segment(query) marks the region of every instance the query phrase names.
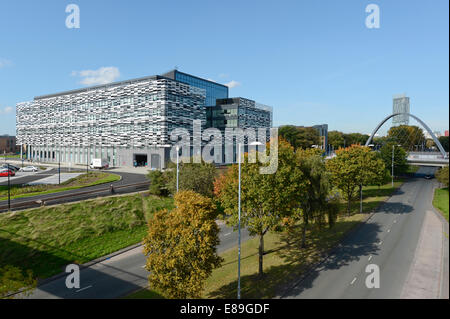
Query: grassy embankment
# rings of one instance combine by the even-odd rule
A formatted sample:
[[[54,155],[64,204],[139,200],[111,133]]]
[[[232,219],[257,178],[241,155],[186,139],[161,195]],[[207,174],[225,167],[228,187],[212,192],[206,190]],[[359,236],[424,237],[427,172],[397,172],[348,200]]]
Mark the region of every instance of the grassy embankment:
[[[63,271],[62,267],[71,263],[81,264],[124,248],[141,241],[147,230],[147,220],[154,212],[165,208],[172,209],[174,201],[170,198],[160,198],[138,194],[83,201],[72,204],[67,204],[15,212],[0,214],[0,267],[7,265],[13,265],[24,270],[30,269],[37,278],[45,278]]]
[[[359,202],[355,202],[352,206],[353,215],[345,218],[345,203],[342,204],[342,214],[333,228],[326,227],[319,229],[316,225],[312,225],[307,234],[307,243],[306,248],[300,248],[300,228],[296,229],[290,233],[268,233],[265,237],[265,245],[264,268],[265,276],[263,280],[257,279],[258,265],[258,238],[253,238],[242,244],[241,267],[241,292],[243,298],[273,298],[277,293],[278,289],[290,282],[293,278],[297,278],[304,272],[306,268],[320,259],[321,254],[333,247],[342,239],[345,234],[364,220],[368,213],[392,195],[393,191],[401,185],[403,181],[396,181],[393,189],[390,183],[380,187],[373,186],[363,187],[363,214],[359,214]],[[221,254],[224,259],[222,266],[214,271],[208,280],[203,297],[208,298],[235,298],[237,283],[236,277],[237,263],[237,248],[233,248]],[[162,293],[149,289],[142,289],[126,298],[163,298]]]
[[[436,189],[434,194],[433,203],[434,207],[438,209],[446,219],[448,222],[449,218],[449,189],[448,187],[446,188]]]
[[[100,172],[91,172],[68,180],[58,185],[36,185],[30,186],[12,185],[11,190],[11,198],[21,198],[47,194],[82,188],[101,184],[110,183],[120,180],[120,176],[115,174]],[[7,200],[8,186],[0,186],[0,200]]]

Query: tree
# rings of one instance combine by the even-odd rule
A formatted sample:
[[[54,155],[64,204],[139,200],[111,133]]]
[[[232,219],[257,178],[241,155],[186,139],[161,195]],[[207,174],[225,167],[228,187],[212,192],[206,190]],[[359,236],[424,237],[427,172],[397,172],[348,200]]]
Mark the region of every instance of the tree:
[[[281,137],[296,149],[298,147],[300,138],[299,133],[300,133],[296,126],[290,125],[285,125],[280,127],[278,132],[280,137]]]
[[[440,136],[438,139],[442,146],[446,152],[449,152],[449,136]]]
[[[346,133],[348,134],[344,134],[345,144],[346,146],[357,145],[364,145],[368,139],[369,137],[369,135],[358,133]]]
[[[446,166],[441,168],[435,173],[437,180],[446,187],[450,186],[449,185],[449,166]]]
[[[20,295],[29,295],[36,286],[37,282],[33,277],[31,270],[24,272],[20,269],[14,266],[8,265],[0,267],[0,299],[5,298],[12,298],[15,296],[11,295],[20,291]]]
[[[409,151],[413,151],[417,147],[426,144],[426,139],[423,133],[422,129],[417,126],[399,125],[401,126],[395,126],[390,128],[388,132],[388,139],[391,143],[400,144],[404,150]]]
[[[331,175],[332,184],[340,190],[347,201],[347,214],[350,215],[352,201],[355,197],[357,188],[361,189],[362,185],[372,182],[376,182],[378,175],[384,175],[384,166],[376,154],[366,147],[354,145],[344,149],[337,150],[336,154],[337,156],[327,161],[326,166]]]
[[[158,170],[150,171],[150,172],[147,177],[150,179],[150,185],[149,190],[150,194],[156,195],[159,196],[166,196],[168,195],[167,182],[162,172]]]
[[[326,213],[331,213],[328,217],[330,227],[334,222],[335,215],[332,213],[334,206],[329,206],[328,197],[330,191],[329,174],[326,170],[324,158],[320,156],[320,151],[312,149],[308,150],[300,150],[296,152],[297,164],[306,182],[304,196],[298,199],[300,207],[303,227],[302,228],[302,247],[305,247],[306,239],[306,230],[310,221],[315,219],[321,225],[325,219]]]
[[[209,197],[213,197],[214,183],[217,173],[215,166],[211,163],[207,163],[203,161],[200,163],[193,163],[191,159],[191,163],[179,163],[179,190],[192,190],[202,195]],[[175,163],[170,163],[165,173],[166,174],[167,186],[171,194],[176,194],[176,176],[177,172]]]
[[[315,128],[311,127],[300,127],[298,128],[299,132],[299,134],[298,147],[295,149],[299,148],[306,149],[310,148],[314,145],[321,145],[321,142],[320,137],[318,132]]]
[[[222,258],[217,255],[216,247],[219,243],[219,229],[215,221],[217,214],[215,205],[211,199],[191,191],[181,191],[174,195],[176,208],[171,211],[164,210],[155,213],[149,222],[148,234],[144,239],[144,252],[147,257],[146,268],[150,273],[149,278],[150,286],[162,291],[168,298],[200,298],[206,280],[211,274],[213,269],[220,266]]]
[[[320,137],[318,131],[312,127],[298,127],[290,125],[285,126],[281,126],[279,130],[279,135],[290,144],[294,147],[294,150],[301,148],[306,149],[310,148],[314,145],[320,145]]]
[[[302,175],[295,162],[295,155],[293,147],[285,141],[280,140],[278,150],[278,170],[273,174],[259,174],[259,163],[248,163],[248,154],[245,154],[241,169],[241,227],[246,227],[251,235],[259,237],[259,276],[263,277],[264,237],[269,230],[278,230],[284,216],[289,216],[298,206],[298,200],[302,198],[304,185]],[[235,227],[238,227],[238,165],[233,165],[225,174],[215,181],[215,193],[226,213],[227,223]]]
[[[336,131],[329,131],[328,134],[328,143],[333,146],[334,149],[338,149],[342,147],[344,147],[344,135],[342,132]]]
[[[390,142],[382,146],[380,150],[380,155],[385,165],[386,169],[391,171],[392,163],[392,149],[394,146],[394,174],[405,174],[408,169],[407,158],[407,154],[405,150],[400,146],[394,143]]]

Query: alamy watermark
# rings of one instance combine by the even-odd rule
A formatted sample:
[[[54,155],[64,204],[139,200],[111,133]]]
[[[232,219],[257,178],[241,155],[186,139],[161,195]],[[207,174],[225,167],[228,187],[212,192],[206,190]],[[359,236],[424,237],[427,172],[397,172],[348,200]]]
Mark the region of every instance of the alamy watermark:
[[[375,29],[381,28],[380,27],[380,9],[378,5],[376,4],[370,4],[366,6],[365,12],[370,14],[366,17],[365,23],[366,27],[370,29],[376,28]]]
[[[66,6],[65,12],[70,14],[66,17],[65,24],[68,29],[79,29],[80,27],[80,9],[78,5],[74,4],[70,4]]]
[[[274,174],[278,168],[278,128],[226,128],[224,134],[217,128],[209,128],[202,131],[200,120],[193,120],[192,133],[186,128],[177,128],[172,131],[170,135],[170,140],[177,143],[171,145],[170,156],[171,161],[177,163],[177,152],[180,162],[187,163],[191,162],[196,163],[206,162],[219,164],[228,163],[237,163],[239,159],[239,153],[242,155],[244,151],[248,153],[248,163],[255,163],[258,161],[263,164],[260,168],[260,174]],[[269,138],[269,152],[267,152],[267,141]],[[241,163],[245,158],[241,156]]]

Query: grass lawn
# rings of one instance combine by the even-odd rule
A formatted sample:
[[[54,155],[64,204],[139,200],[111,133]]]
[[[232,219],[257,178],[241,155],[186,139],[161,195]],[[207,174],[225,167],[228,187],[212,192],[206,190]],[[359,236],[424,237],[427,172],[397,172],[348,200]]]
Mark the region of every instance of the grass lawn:
[[[434,194],[433,203],[434,207],[438,209],[443,215],[446,219],[448,222],[449,218],[449,189],[448,187],[446,188],[436,189]]]
[[[107,183],[111,183],[120,180],[120,176],[115,174],[100,172],[92,172],[87,174],[83,174],[64,182],[59,185],[37,185],[29,186],[13,185],[11,188],[11,198],[21,198],[65,191]],[[0,200],[7,200],[8,186],[0,186]]]
[[[62,267],[70,263],[76,263],[81,264],[116,251],[141,241],[147,230],[147,220],[154,212],[166,208],[171,210],[174,201],[170,198],[162,198],[139,194],[90,200],[77,203],[46,207],[16,212],[0,214],[0,266],[11,265],[24,269],[30,269],[37,278],[45,278],[63,271]]]
[[[257,276],[258,268],[258,252],[259,238],[253,238],[242,244],[241,257],[241,290],[242,298],[271,298],[275,297],[280,288],[301,275],[309,265],[319,260],[321,253],[335,246],[347,232],[359,224],[367,215],[354,212],[359,212],[359,202],[352,204],[353,216],[345,217],[343,213],[333,228],[324,227],[320,229],[313,224],[307,234],[307,243],[306,248],[300,248],[300,227],[294,229],[288,233],[268,233],[265,237],[265,245],[264,268],[265,276],[263,280],[259,280]],[[203,297],[215,299],[230,298],[236,298],[237,277],[237,247],[220,254],[225,259],[221,267],[214,270],[211,276],[207,281]],[[382,186],[369,186],[363,188],[363,213],[370,212],[393,193],[394,189],[401,185],[403,181],[399,180],[394,183],[393,189],[390,183]],[[131,294],[126,298],[146,299],[163,298],[163,293],[147,288]],[[346,205],[344,203],[341,211],[345,212]]]

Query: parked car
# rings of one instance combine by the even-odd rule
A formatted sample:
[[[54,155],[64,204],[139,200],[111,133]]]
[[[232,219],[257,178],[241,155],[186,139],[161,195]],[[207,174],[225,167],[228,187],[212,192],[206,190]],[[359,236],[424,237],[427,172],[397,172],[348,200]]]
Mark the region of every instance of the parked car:
[[[10,164],[5,164],[0,168],[3,169],[9,169],[15,172],[19,171],[20,168]]]
[[[27,172],[36,172],[40,169],[35,166],[27,166],[22,168],[18,171]]]
[[[11,176],[15,176],[15,172],[13,170],[7,169],[4,169],[0,170],[0,177],[7,177],[8,175]]]

